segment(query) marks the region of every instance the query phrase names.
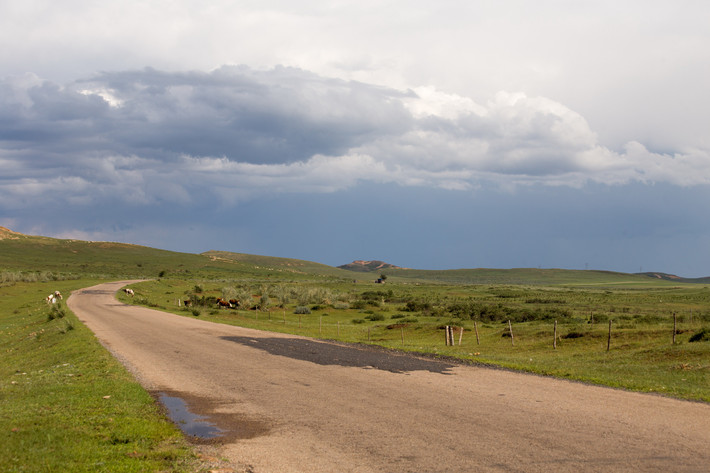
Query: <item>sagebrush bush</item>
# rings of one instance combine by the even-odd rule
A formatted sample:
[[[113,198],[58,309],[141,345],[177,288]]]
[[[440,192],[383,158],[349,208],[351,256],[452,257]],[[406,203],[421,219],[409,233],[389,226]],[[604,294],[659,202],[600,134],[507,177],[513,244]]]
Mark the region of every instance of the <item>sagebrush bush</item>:
[[[299,306],[294,309],[294,314],[311,314],[311,309],[305,306]]]
[[[706,328],[704,328],[697,332],[690,337],[689,342],[691,342],[710,341],[710,329]]]

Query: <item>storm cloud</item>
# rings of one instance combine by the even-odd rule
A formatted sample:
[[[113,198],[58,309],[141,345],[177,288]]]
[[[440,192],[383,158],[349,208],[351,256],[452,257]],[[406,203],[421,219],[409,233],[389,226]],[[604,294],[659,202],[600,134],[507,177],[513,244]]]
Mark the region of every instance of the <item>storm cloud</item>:
[[[186,204],[209,196],[229,205],[264,193],[331,192],[348,188],[361,181],[462,190],[493,182],[506,187],[536,184],[579,187],[587,182],[614,184],[666,182],[684,187],[710,183],[710,161],[706,152],[651,153],[640,143],[630,142],[619,153],[601,146],[583,116],[548,98],[500,92],[484,104],[429,88],[400,90],[321,76],[298,69],[280,67],[258,72],[247,67],[225,66],[209,73],[144,70],[107,73],[61,85],[30,75],[2,80],[0,84],[0,158],[2,206],[17,207],[61,199],[75,204],[118,199],[130,204],[145,204],[165,200]]]

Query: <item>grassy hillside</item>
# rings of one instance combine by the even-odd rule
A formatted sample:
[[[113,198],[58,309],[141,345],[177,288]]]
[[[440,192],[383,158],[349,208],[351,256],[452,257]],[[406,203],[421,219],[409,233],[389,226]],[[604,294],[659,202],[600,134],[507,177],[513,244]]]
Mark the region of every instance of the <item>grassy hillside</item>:
[[[289,258],[254,255],[222,251],[209,251],[201,254],[217,262],[235,264],[239,264],[243,268],[251,267],[273,275],[275,274],[286,277],[311,275],[326,276],[347,279],[356,279],[371,278],[357,273],[314,262]]]
[[[350,271],[314,262],[288,258],[255,255],[222,251],[210,251],[200,254],[182,253],[129,244],[112,242],[96,242],[23,235],[0,227],[0,271],[29,271],[68,275],[114,278],[140,278],[173,277],[203,279],[240,279],[249,278],[279,280],[328,279],[370,281],[387,274],[388,282],[415,283],[548,285],[591,286],[630,286],[657,285],[661,287],[681,283],[700,282],[707,283],[710,279],[684,279],[662,273],[629,274],[617,272],[522,268],[514,269],[485,269],[425,270],[390,268],[372,272]]]
[[[644,285],[660,285],[673,282],[664,279],[652,278],[648,276],[607,271],[521,268],[509,269],[490,269],[480,268],[474,269],[440,270],[389,269],[380,271],[393,280],[431,281],[452,284],[501,284],[524,285],[560,285],[593,286],[607,285],[614,286],[627,285],[631,286]]]

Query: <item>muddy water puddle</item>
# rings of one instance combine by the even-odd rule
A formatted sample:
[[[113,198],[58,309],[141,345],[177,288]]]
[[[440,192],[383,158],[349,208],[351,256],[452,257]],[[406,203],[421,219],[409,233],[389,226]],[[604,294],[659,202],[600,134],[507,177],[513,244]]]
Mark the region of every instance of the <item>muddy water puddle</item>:
[[[168,417],[180,428],[183,433],[198,443],[219,443],[230,442],[240,439],[248,439],[267,434],[271,427],[269,420],[256,419],[237,413],[219,413],[215,411],[216,402],[182,393],[170,391],[153,392],[154,397],[165,409]]]
[[[208,418],[190,412],[186,402],[179,397],[171,396],[162,392],[158,394],[158,400],[166,409],[169,417],[185,434],[202,439],[212,439],[223,435],[224,431],[208,420]]]

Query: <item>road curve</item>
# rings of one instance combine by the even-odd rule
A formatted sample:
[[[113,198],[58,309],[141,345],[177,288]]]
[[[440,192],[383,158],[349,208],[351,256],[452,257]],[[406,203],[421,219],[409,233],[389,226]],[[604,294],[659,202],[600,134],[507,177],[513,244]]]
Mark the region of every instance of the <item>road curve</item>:
[[[270,472],[620,472],[707,472],[710,464],[710,405],[640,394],[500,370],[450,364],[373,350],[355,348],[294,336],[228,326],[119,303],[113,295],[126,281],[103,284],[74,292],[67,305],[132,372],[147,390],[174,394],[186,400],[192,411],[207,416],[227,433],[219,449],[235,466],[235,471]]]

